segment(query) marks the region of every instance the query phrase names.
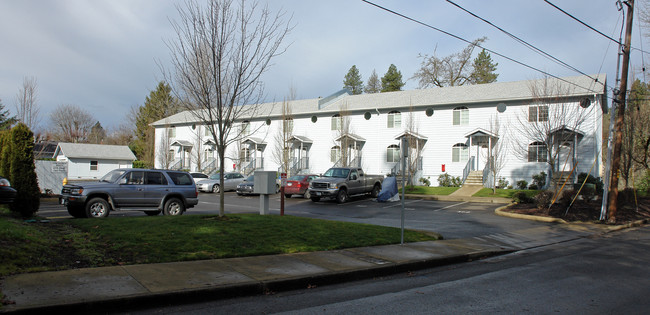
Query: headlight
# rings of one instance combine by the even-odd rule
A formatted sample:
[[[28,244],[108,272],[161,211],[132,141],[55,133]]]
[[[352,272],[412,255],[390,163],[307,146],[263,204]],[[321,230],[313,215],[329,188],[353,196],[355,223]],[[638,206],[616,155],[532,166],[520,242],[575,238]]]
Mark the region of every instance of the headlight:
[[[10,182],[6,179],[2,178],[1,180],[0,178],[0,186],[10,186]]]
[[[71,190],[71,194],[80,195],[82,194],[84,189],[82,188],[74,188],[72,189]]]
[[[329,188],[332,189],[336,189],[338,188],[338,184],[336,183],[329,183]]]

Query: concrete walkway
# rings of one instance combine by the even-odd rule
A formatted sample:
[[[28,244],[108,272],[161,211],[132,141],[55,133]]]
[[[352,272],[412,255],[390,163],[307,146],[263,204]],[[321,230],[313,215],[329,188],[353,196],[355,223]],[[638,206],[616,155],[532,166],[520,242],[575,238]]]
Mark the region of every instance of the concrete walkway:
[[[511,252],[590,236],[607,232],[607,227],[593,224],[551,224],[542,227],[465,239],[445,240],[317,252],[170,263],[120,266],[22,274],[9,276],[2,280],[0,288],[6,296],[4,300],[15,303],[1,307],[0,312],[30,313],[41,312],[104,312],[125,310],[134,306],[166,305],[173,301],[193,302],[305,288],[406,272],[443,265],[468,261]]]

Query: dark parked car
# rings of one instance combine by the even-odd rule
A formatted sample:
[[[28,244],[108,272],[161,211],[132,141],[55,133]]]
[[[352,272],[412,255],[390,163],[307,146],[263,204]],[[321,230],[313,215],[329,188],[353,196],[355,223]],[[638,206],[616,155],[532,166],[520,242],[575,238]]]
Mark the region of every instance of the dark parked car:
[[[61,194],[60,203],[66,206],[70,215],[78,218],[87,217],[107,217],[110,211],[127,210],[134,210],[143,211],[149,215],[157,215],[161,212],[166,215],[182,215],[185,210],[198,204],[198,191],[194,182],[189,173],[181,171],[136,169],[117,169],[108,173],[98,182],[64,185]]]
[[[301,175],[295,175],[288,178],[284,187],[284,191],[285,197],[289,198],[293,195],[301,195],[305,198],[310,198],[309,189],[308,191],[309,186],[309,182],[313,179],[317,178],[319,175],[311,174],[303,174]]]
[[[10,182],[6,179],[2,177],[0,177],[0,204],[8,204],[13,203],[17,192],[14,188],[11,187]]]
[[[241,183],[237,185],[236,192],[238,195],[256,195],[254,192],[254,174],[253,174],[248,177]],[[276,193],[279,192],[280,188],[279,184],[276,184]]]

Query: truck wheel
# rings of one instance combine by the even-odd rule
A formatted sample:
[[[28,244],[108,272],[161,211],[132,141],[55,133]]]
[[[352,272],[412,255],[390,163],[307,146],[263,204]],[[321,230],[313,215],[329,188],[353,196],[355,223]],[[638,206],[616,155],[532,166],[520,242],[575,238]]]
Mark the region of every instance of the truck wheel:
[[[183,202],[177,198],[171,198],[165,203],[164,210],[164,215],[172,215],[170,216],[182,215],[185,210],[185,208]]]
[[[371,192],[371,197],[376,198],[377,198],[381,190],[381,188],[379,184],[378,184],[374,186]]]
[[[348,198],[347,191],[344,189],[340,189],[336,197],[336,199],[337,203],[341,204],[346,202]]]
[[[214,184],[216,185],[213,185],[212,190],[213,193],[219,193],[220,191],[220,186],[218,184]]]
[[[287,198],[291,198],[292,194],[285,194],[286,199]]]
[[[310,190],[306,190],[303,196],[305,199],[310,199],[311,195],[309,191]]]
[[[86,216],[85,209],[82,207],[67,207],[68,213],[72,216],[76,218],[86,218]]]
[[[316,202],[320,201],[320,197],[312,197],[310,198],[312,202]]]
[[[91,218],[101,218],[109,216],[110,207],[108,203],[105,199],[98,197],[92,199],[86,204],[85,211],[86,217]]]
[[[160,211],[143,211],[149,216],[155,216],[160,214],[162,212]]]

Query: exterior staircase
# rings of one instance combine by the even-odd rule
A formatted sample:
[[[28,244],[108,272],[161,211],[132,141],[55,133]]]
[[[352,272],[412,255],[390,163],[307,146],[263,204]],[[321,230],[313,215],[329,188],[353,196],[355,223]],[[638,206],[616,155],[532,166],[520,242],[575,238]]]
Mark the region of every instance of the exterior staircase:
[[[569,177],[570,172],[554,172],[551,181],[551,186],[554,187],[561,187],[566,184],[567,185],[571,186],[574,182],[573,174]]]
[[[483,186],[483,172],[481,171],[471,171],[462,186]]]

